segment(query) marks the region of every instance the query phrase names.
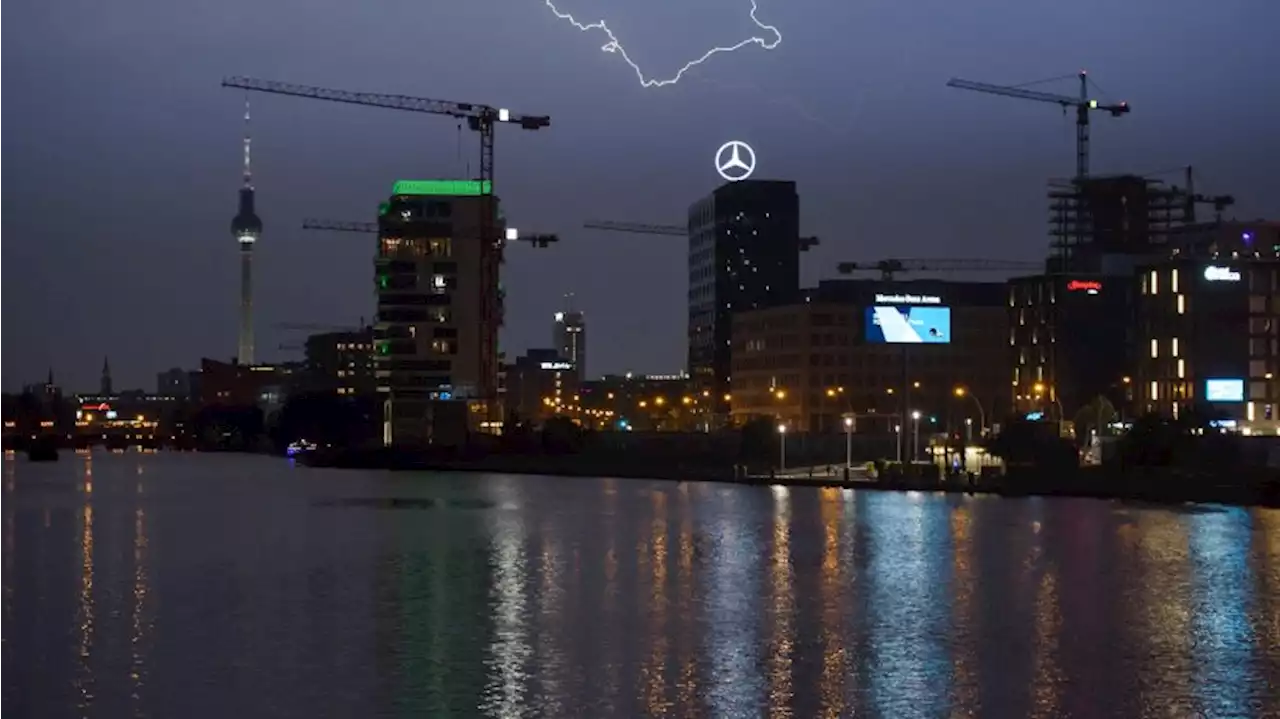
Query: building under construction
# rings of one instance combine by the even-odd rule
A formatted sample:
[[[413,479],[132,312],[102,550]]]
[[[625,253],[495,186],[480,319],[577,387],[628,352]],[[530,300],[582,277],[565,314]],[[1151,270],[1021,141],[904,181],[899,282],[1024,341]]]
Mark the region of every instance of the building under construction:
[[[1168,245],[1170,234],[1190,220],[1193,206],[1186,191],[1158,180],[1132,175],[1119,175],[1051,181],[1048,193],[1050,217],[1050,256],[1046,267],[1052,273],[1112,274],[1110,258],[1153,254]]]

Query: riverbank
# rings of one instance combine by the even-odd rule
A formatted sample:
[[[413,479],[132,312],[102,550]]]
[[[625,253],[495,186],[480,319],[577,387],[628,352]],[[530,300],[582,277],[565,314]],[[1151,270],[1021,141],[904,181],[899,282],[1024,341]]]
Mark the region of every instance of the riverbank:
[[[1280,508],[1280,472],[1263,469],[1229,477],[1203,473],[1194,474],[1171,468],[1074,468],[1056,471],[1020,468],[1001,475],[945,477],[929,464],[885,472],[873,480],[860,472],[804,475],[771,475],[769,470],[750,472],[744,468],[710,463],[654,461],[641,457],[608,457],[576,455],[490,455],[481,457],[449,458],[384,450],[346,450],[311,453],[300,458],[301,463],[321,467],[407,471],[468,472],[727,483],[758,486],[833,487],[883,491],[947,492],[1004,496],[1086,497],[1170,504],[1205,503]]]

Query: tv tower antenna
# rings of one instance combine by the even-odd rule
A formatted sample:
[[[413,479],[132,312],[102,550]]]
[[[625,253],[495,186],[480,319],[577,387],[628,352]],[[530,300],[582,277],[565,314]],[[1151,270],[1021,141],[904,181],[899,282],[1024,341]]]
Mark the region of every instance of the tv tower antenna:
[[[243,183],[239,193],[238,214],[232,219],[231,228],[239,249],[241,272],[237,361],[241,364],[252,364],[254,359],[253,304],[253,285],[252,280],[253,248],[261,233],[263,226],[255,211],[255,197],[251,171],[251,142],[249,101],[246,93],[244,120],[243,155]]]

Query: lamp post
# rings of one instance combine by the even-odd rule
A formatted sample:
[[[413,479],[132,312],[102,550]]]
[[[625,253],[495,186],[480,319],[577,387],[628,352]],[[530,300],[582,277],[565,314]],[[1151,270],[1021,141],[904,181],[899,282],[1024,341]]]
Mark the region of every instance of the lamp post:
[[[780,474],[785,472],[786,448],[786,425],[780,423],[777,428],[780,439]]]
[[[844,423],[846,435],[846,468],[851,470],[852,464],[852,433],[854,425],[854,417],[844,417]]]
[[[954,393],[956,397],[961,398],[968,396],[973,400],[980,414],[980,422],[979,437],[985,436],[985,411],[983,406],[977,396],[970,393],[964,386],[959,386],[954,389]]]
[[[913,422],[913,435],[911,461],[914,462],[918,460],[918,449],[919,421],[922,414],[918,411],[911,411],[911,418]]]

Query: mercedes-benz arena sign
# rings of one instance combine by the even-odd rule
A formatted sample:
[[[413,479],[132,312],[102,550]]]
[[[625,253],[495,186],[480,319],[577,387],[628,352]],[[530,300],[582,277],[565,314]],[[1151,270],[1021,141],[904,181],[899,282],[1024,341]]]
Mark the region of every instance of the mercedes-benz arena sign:
[[[1206,281],[1219,282],[1239,282],[1241,279],[1241,273],[1228,267],[1210,265],[1204,269],[1203,276]]]

